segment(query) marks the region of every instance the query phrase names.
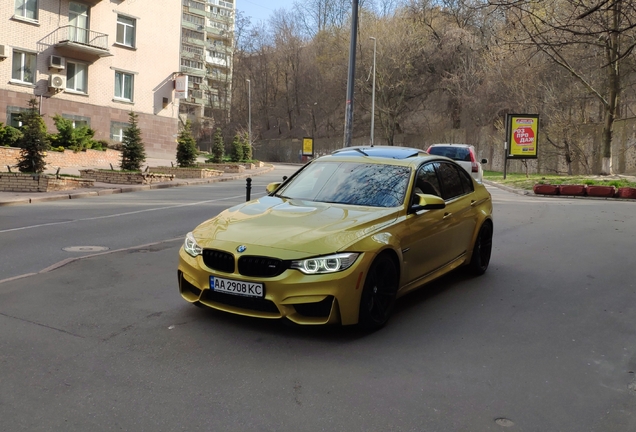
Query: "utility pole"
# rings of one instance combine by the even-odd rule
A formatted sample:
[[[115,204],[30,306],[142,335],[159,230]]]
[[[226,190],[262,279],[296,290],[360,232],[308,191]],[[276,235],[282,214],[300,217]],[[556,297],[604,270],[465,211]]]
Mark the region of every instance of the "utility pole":
[[[352,0],[351,34],[348,75],[347,90],[345,114],[345,125],[343,147],[347,147],[351,146],[352,133],[353,127],[353,107],[355,70],[356,44],[358,21],[358,0]]]
[[[377,42],[375,37],[369,37],[374,41],[373,61],[373,65],[372,98],[371,123],[370,140],[370,144],[372,148],[374,144],[374,119],[375,97],[375,91],[376,69],[376,42]]]

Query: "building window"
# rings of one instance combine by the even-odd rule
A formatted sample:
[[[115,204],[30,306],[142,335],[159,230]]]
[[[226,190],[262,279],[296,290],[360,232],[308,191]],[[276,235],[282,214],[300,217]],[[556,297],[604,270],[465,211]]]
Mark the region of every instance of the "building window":
[[[188,82],[194,84],[201,84],[203,80],[203,78],[202,77],[189,75],[188,78]]]
[[[195,60],[186,59],[182,58],[181,61],[181,66],[182,66],[194,69],[202,70],[205,68],[204,67],[203,63]]]
[[[78,128],[84,126],[90,127],[90,118],[81,116],[72,115],[66,114],[62,114],[62,117],[66,119],[71,121],[72,123],[73,128]]]
[[[123,141],[124,131],[129,127],[129,123],[115,122],[111,122],[110,133],[110,139],[114,141],[121,142]]]
[[[135,36],[136,20],[132,18],[126,17],[118,14],[117,19],[117,29],[116,42],[119,44],[131,47],[135,47]]]
[[[15,16],[32,20],[38,20],[38,0],[15,0]]]
[[[66,88],[70,90],[83,93],[87,93],[87,65],[82,63],[67,62],[67,83]]]
[[[184,13],[182,15],[182,19],[184,22],[188,22],[198,26],[204,26],[205,24],[205,18],[200,16]]]
[[[14,50],[13,55],[12,80],[14,81],[31,84],[35,84],[36,58],[36,54]]]
[[[21,118],[22,114],[28,112],[29,109],[24,107],[7,106],[7,125],[17,128],[21,128],[22,124]]]
[[[182,28],[182,37],[185,38],[202,41],[205,40],[205,36],[203,32],[200,32],[184,28]]]
[[[117,99],[133,102],[133,80],[134,76],[132,74],[116,71],[115,74],[115,93],[114,97]]]

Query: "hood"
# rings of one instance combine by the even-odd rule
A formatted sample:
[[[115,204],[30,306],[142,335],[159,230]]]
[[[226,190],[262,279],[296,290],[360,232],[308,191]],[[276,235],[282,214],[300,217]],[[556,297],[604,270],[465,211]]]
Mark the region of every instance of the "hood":
[[[238,245],[246,245],[261,246],[257,249],[272,248],[306,253],[317,255],[336,252],[397,219],[398,209],[355,206],[286,199],[267,196],[260,199],[236,206],[224,211],[216,217],[205,222],[196,228],[193,233],[199,245],[204,248],[234,248]]]

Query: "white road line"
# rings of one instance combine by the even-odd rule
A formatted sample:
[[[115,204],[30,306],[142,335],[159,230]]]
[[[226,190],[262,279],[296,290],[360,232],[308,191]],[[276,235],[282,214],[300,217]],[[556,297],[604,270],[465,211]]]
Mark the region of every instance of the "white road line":
[[[171,206],[154,208],[109,215],[78,219],[68,221],[54,222],[28,226],[1,230],[0,233],[12,232],[43,227],[53,226],[73,223],[83,221],[90,221],[124,216],[143,213],[163,210],[167,210],[184,207],[199,205],[244,197],[246,195],[239,195],[218,199],[216,199],[184,204],[175,205]]]

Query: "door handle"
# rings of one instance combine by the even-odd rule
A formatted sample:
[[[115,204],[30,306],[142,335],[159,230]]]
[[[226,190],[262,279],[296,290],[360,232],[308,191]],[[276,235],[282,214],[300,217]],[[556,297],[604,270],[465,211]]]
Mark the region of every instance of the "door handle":
[[[444,220],[450,218],[452,215],[452,213],[445,213],[443,217]]]
[[[477,201],[475,200],[471,200],[471,207],[475,206],[477,203]]]

